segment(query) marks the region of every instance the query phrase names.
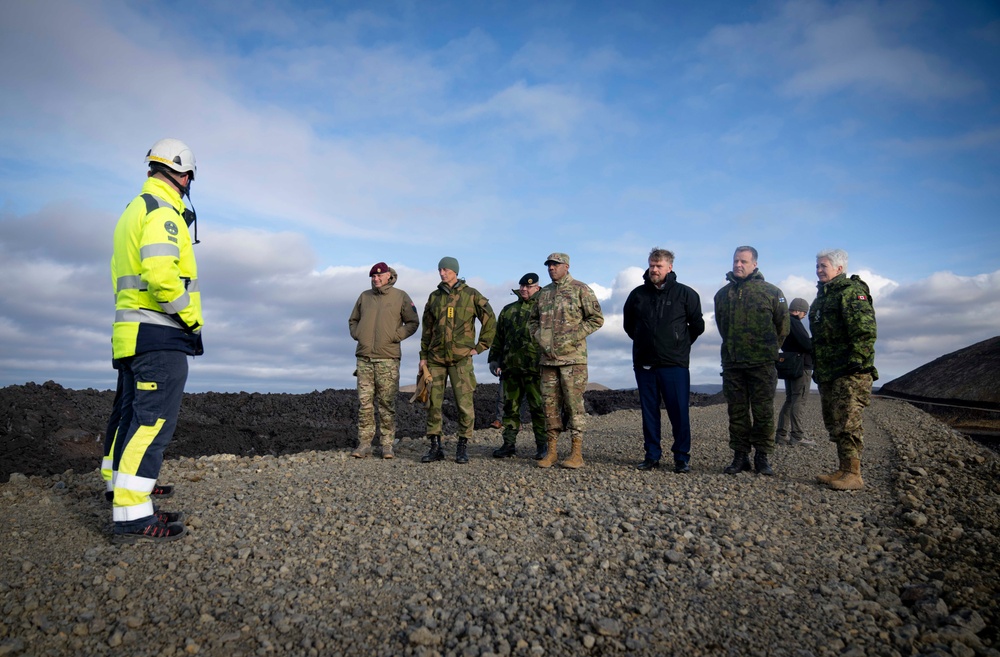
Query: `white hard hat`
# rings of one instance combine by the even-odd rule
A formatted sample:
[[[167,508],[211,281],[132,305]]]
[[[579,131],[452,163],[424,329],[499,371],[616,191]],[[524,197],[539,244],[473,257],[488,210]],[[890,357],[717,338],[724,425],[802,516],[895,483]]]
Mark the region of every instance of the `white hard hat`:
[[[176,139],[168,138],[157,141],[147,153],[145,160],[146,164],[159,163],[179,173],[190,173],[193,180],[197,169],[194,153],[184,142]]]

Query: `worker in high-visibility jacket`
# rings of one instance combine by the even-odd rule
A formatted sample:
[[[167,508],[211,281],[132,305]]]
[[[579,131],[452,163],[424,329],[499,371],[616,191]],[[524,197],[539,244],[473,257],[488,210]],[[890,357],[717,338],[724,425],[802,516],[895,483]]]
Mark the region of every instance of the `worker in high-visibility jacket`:
[[[151,494],[165,492],[157,483],[164,452],[174,433],[188,371],[187,357],[203,354],[201,331],[203,320],[196,264],[189,226],[194,223],[195,214],[185,206],[182,196],[188,195],[197,170],[193,152],[177,139],[164,139],[156,142],[145,156],[149,169],[141,194],[128,205],[115,227],[111,272],[115,290],[116,310],[112,341],[114,364],[120,375],[118,393],[109,426],[107,451],[102,470],[106,479],[110,471],[115,543],[176,540],[185,534],[182,514],[162,511],[153,506]]]

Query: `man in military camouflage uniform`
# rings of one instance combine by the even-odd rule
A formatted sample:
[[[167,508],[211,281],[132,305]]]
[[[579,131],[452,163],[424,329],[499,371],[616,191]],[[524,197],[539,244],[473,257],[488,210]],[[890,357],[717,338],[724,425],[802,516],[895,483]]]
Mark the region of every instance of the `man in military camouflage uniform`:
[[[425,463],[444,459],[441,441],[442,425],[442,407],[446,384],[450,378],[458,413],[458,437],[455,461],[462,464],[468,463],[467,444],[472,435],[475,417],[473,396],[476,385],[472,357],[490,348],[496,331],[495,316],[487,298],[458,278],[459,263],[453,256],[440,259],[438,270],[441,282],[429,297],[423,313],[423,324],[420,355],[420,367],[426,365],[433,378],[427,411],[427,433],[431,446],[421,460]],[[481,325],[479,337],[477,342],[475,323],[477,318]]]
[[[349,318],[350,336],[358,342],[356,350],[357,366],[356,372],[359,403],[358,426],[358,447],[351,455],[357,458],[366,458],[370,453],[375,431],[375,404],[378,405],[381,428],[382,456],[386,459],[393,458],[392,446],[395,435],[395,406],[399,385],[399,374],[401,354],[400,343],[415,333],[420,323],[414,304],[406,292],[395,287],[397,272],[383,262],[378,262],[370,270],[371,288],[360,295]]]
[[[832,441],[837,445],[839,468],[835,473],[818,475],[817,480],[836,490],[858,490],[863,488],[860,463],[863,446],[863,409],[869,405],[872,385],[879,378],[874,363],[874,346],[877,335],[875,313],[868,285],[856,275],[847,276],[848,253],[839,249],[820,251],[817,258],[818,295],[809,309],[810,328],[813,335],[814,367],[813,377],[819,388],[824,423]]]
[[[724,395],[728,404],[730,445],[734,452],[734,461],[723,470],[728,475],[751,470],[749,452],[754,449],[754,469],[761,475],[774,475],[767,456],[774,451],[774,399],[777,381],[775,362],[778,358],[779,348],[790,329],[788,308],[782,291],[766,281],[757,268],[757,250],[750,246],[740,246],[735,250],[732,271],[727,274],[728,284],[716,293],[714,300],[716,322],[722,339],[721,354]]]
[[[538,463],[539,467],[549,468],[557,461],[557,445],[559,433],[563,430],[563,409],[567,411],[572,443],[571,454],[560,465],[567,468],[579,468],[584,465],[582,454],[582,439],[586,421],[583,396],[587,382],[587,354],[586,337],[600,328],[605,323],[599,302],[590,287],[569,275],[569,256],[564,253],[551,253],[545,261],[552,282],[541,290],[529,319],[529,332],[539,349],[541,386],[545,415],[547,453]]]
[[[519,288],[513,291],[519,296],[518,300],[504,307],[498,316],[496,336],[489,354],[490,369],[501,378],[503,406],[503,445],[492,452],[495,458],[504,458],[516,455],[516,439],[521,426],[521,409],[526,400],[529,408],[536,445],[535,461],[544,458],[546,446],[545,419],[541,395],[538,350],[528,330],[528,318],[537,301],[536,294],[540,290],[538,274],[528,272],[519,280]]]

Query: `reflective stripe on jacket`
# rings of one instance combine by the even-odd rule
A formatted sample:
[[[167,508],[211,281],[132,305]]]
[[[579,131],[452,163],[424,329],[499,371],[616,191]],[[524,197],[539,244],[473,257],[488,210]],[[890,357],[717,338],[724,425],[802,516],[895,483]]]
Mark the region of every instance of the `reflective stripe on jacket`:
[[[114,252],[110,263],[116,301],[116,311],[112,341],[114,358],[124,358],[149,351],[176,350],[197,356],[203,352],[200,332],[203,322],[196,264],[188,228],[182,216],[184,205],[177,191],[164,181],[151,176],[143,185],[141,195],[132,200],[119,219],[114,232]]]

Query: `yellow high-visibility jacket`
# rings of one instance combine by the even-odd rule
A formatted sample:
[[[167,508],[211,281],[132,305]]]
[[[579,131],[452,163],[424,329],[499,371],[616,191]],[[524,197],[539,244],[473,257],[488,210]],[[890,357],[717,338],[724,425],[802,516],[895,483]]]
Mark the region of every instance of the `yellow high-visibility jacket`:
[[[177,350],[196,356],[203,353],[201,334],[203,322],[196,263],[188,227],[183,217],[185,205],[174,187],[152,176],[144,183],[141,194],[131,201],[119,219],[114,232],[114,251],[111,261],[111,273],[115,289],[116,311],[112,341],[114,358],[119,359],[150,351]]]

